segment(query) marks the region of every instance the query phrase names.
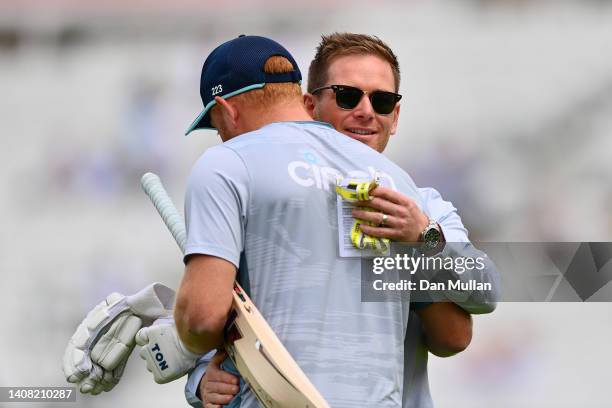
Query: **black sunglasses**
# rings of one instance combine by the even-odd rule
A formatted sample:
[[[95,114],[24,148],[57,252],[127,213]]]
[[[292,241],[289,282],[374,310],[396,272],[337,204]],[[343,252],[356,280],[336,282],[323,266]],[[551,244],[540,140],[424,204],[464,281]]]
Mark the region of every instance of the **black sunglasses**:
[[[395,107],[397,103],[402,97],[402,95],[396,93],[378,90],[370,93],[355,87],[344,85],[331,85],[314,89],[311,93],[314,94],[317,92],[327,89],[332,89],[334,92],[337,106],[343,109],[350,110],[355,108],[359,103],[364,94],[368,95],[368,97],[375,112],[379,114],[386,115],[391,113]]]

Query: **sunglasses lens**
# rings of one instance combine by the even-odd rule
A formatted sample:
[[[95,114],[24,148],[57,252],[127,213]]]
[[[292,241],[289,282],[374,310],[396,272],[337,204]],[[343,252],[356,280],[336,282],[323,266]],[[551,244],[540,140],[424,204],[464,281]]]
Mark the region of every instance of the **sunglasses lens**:
[[[349,86],[337,85],[333,85],[326,88],[331,88],[335,93],[336,103],[340,108],[350,110],[355,108],[359,104],[364,93],[361,89]],[[369,95],[372,107],[376,113],[385,115],[391,113],[402,96],[391,92],[383,91],[376,91]]]
[[[397,100],[395,94],[388,92],[378,91],[371,94],[371,100],[372,106],[375,111],[380,114],[388,114],[392,112],[396,104]]]
[[[361,90],[354,88],[340,88],[336,90],[336,102],[339,107],[345,109],[352,109],[356,107],[359,103],[363,94]]]

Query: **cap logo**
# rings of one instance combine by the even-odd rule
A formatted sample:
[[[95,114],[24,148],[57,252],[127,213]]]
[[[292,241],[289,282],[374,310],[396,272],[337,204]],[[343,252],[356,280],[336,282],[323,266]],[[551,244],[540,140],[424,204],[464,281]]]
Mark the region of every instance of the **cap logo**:
[[[212,96],[214,96],[223,92],[223,89],[221,84],[214,86],[211,88],[212,94]]]

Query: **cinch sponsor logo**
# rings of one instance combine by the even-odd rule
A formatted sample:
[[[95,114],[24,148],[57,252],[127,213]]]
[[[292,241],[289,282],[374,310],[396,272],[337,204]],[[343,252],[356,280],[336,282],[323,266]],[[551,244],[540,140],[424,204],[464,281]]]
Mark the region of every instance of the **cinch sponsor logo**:
[[[345,176],[342,172],[335,168],[324,166],[320,166],[315,163],[309,163],[305,161],[294,161],[289,163],[288,168],[288,173],[292,180],[304,187],[313,187],[328,191],[336,185],[336,180],[340,177],[344,178]],[[378,175],[382,185],[388,186],[394,190],[397,190],[392,177],[385,173],[375,170],[372,166],[367,166],[368,172],[357,170],[351,171],[346,174],[346,177],[361,180],[375,179],[373,178]]]
[[[168,368],[168,366],[166,362],[159,346],[156,342],[155,345],[152,349],[152,350],[155,354],[155,358],[157,362],[157,363],[162,371]]]

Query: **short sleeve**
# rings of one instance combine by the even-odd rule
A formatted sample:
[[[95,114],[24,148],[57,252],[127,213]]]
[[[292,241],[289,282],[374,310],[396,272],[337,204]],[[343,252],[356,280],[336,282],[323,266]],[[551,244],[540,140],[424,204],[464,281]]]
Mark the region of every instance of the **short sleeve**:
[[[201,254],[215,256],[226,260],[239,267],[240,255],[244,248],[249,179],[247,168],[238,154],[225,146],[221,145],[207,150],[196,163],[188,180],[185,201],[185,217],[187,233],[187,240],[184,255]]]

